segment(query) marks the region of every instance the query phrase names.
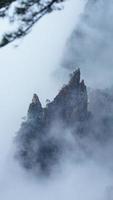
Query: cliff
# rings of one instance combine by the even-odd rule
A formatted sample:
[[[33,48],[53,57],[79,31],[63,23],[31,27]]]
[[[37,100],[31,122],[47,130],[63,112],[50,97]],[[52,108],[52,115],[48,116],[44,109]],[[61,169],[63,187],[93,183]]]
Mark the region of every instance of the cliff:
[[[32,102],[29,107],[28,114],[28,119],[36,119],[40,118],[41,122],[44,124],[44,128],[46,126],[49,126],[53,120],[57,120],[60,118],[63,122],[69,126],[71,124],[76,122],[74,121],[79,121],[84,120],[87,114],[87,90],[85,85],[84,80],[80,81],[80,69],[77,69],[71,76],[71,78],[68,84],[63,87],[53,101],[48,103],[46,107],[47,108],[42,108],[42,106],[37,95],[35,93],[32,100]]]
[[[45,172],[50,172],[51,166],[55,164],[59,159],[59,155],[61,155],[63,150],[63,144],[66,144],[62,140],[63,131],[66,132],[67,128],[71,128],[77,126],[76,131],[80,132],[80,129],[86,120],[88,116],[88,112],[87,105],[88,105],[87,90],[86,86],[83,80],[80,80],[80,69],[79,69],[72,73],[69,83],[63,87],[53,101],[48,103],[46,107],[43,108],[37,94],[33,94],[33,98],[28,110],[27,119],[25,122],[23,122],[19,131],[16,138],[17,144],[17,151],[16,155],[19,160],[24,167],[28,169],[37,171],[39,170]]]

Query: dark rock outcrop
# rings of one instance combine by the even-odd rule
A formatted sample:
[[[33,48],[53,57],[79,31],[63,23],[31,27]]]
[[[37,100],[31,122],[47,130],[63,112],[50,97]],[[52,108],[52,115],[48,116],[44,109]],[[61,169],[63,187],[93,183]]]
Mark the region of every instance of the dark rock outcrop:
[[[75,121],[80,121],[85,119],[87,115],[87,90],[84,81],[80,81],[80,69],[77,69],[71,76],[71,78],[68,84],[63,87],[53,101],[48,103],[46,108],[42,108],[42,106],[37,95],[35,94],[34,94],[32,102],[29,107],[28,114],[28,119],[38,119],[42,120],[42,123],[46,126],[50,125],[53,120],[57,120],[59,119],[61,120],[69,126],[69,124],[75,123]]]
[[[63,153],[63,146],[65,146],[65,142],[62,142],[62,135],[63,135],[62,131],[64,131],[68,128],[74,127],[78,124],[77,130],[80,132],[82,125],[86,120],[88,116],[88,111],[87,104],[88,106],[87,90],[84,81],[80,81],[80,69],[79,69],[72,73],[69,83],[63,87],[53,101],[48,103],[46,107],[42,109],[42,106],[38,97],[35,93],[33,98],[28,110],[27,121],[23,122],[19,131],[16,138],[17,146],[17,152],[16,154],[21,163],[25,168],[29,169],[33,169],[37,171],[40,170],[48,173],[53,165],[59,160],[59,156]],[[59,132],[58,136],[55,134],[56,130]],[[59,124],[60,124],[62,128],[58,128]]]
[[[32,119],[35,120],[33,119],[39,120],[37,119],[42,119],[43,115],[43,109],[39,99],[36,93],[35,95],[34,93],[33,97],[32,102],[29,107],[28,112],[28,118],[32,120]]]
[[[109,156],[107,152],[113,151],[113,89],[99,90],[88,90],[89,94],[87,96],[87,89],[85,84],[83,80],[80,80],[80,69],[77,69],[71,76],[69,83],[62,88],[52,102],[48,101],[46,106],[47,107],[43,108],[39,99],[35,93],[33,98],[28,110],[27,119],[21,125],[20,129],[17,134],[16,139],[16,155],[22,166],[27,169],[34,173],[39,173],[45,175],[47,175],[56,168],[55,166],[63,159],[67,157],[63,155],[69,155],[70,158],[74,154],[74,159],[78,160],[82,160],[84,156],[93,159],[91,158],[102,160],[107,162]],[[110,145],[110,151],[108,150]]]

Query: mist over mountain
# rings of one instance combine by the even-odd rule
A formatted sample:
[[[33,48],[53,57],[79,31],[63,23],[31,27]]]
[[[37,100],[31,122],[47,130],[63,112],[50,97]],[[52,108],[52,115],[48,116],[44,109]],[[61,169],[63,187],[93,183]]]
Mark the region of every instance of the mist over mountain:
[[[65,132],[73,126],[74,130],[76,127],[76,131],[81,133],[80,129],[82,129],[84,122],[88,117],[87,104],[87,92],[86,87],[83,80],[80,82],[80,71],[79,69],[73,73],[71,79],[68,84],[63,87],[51,103],[49,99],[45,108],[43,108],[37,95],[34,94],[33,98],[28,110],[27,121],[23,122],[17,136],[16,140],[18,147],[17,156],[24,167],[28,169],[42,170],[44,172],[50,170],[53,165],[57,163],[59,157],[68,146],[66,144],[66,139],[67,137]]]
[[[65,174],[66,166],[70,166],[66,172],[66,178],[71,174],[72,186],[72,190],[67,199],[73,199],[72,193],[78,200],[88,199],[93,200],[111,200],[113,196],[113,184],[112,180],[113,174],[112,170],[113,166],[112,154],[113,150],[113,92],[112,83],[113,73],[112,66],[113,62],[112,55],[112,23],[111,23],[113,3],[110,1],[99,0],[97,1],[91,0],[86,3],[84,12],[81,16],[77,26],[69,38],[67,44],[66,43],[62,62],[62,66],[68,71],[64,71],[64,73],[74,72],[76,66],[80,66],[82,74],[86,81],[81,80],[80,71],[79,69],[72,74],[69,81],[60,91],[52,101],[47,100],[47,105],[43,107],[39,97],[35,93],[29,107],[26,119],[23,121],[15,139],[16,153],[16,159],[28,174],[33,173],[36,178],[49,176],[46,175],[61,176],[60,166]],[[66,189],[70,191],[70,186]],[[84,195],[80,195],[82,190]],[[65,184],[63,180],[63,187]]]
[[[19,47],[15,48],[11,44],[0,50],[1,70],[0,77],[0,92],[1,96],[0,101],[0,116],[1,121],[0,132],[0,200],[35,200],[39,199],[44,200],[113,200],[113,94],[112,79],[113,75],[112,64],[112,1],[98,0],[71,0],[65,2],[64,8],[59,12],[55,11],[49,15],[45,16],[24,39],[19,42]],[[8,26],[2,20],[0,23],[0,31],[7,32]]]
[[[113,97],[112,90],[92,90],[87,93],[87,88],[84,82],[84,80],[80,80],[80,69],[77,69],[71,76],[69,83],[63,87],[51,103],[48,99],[47,104],[45,108],[43,108],[39,99],[35,93],[32,100],[32,102],[29,107],[26,121],[23,122],[19,131],[16,138],[16,156],[19,161],[24,168],[38,174],[51,174],[55,167],[60,163],[62,159],[67,159],[65,154],[72,156],[74,161],[78,163],[87,159],[91,160],[92,159],[104,164],[109,167],[113,167],[113,163],[109,155],[111,151],[113,151],[113,108]]]

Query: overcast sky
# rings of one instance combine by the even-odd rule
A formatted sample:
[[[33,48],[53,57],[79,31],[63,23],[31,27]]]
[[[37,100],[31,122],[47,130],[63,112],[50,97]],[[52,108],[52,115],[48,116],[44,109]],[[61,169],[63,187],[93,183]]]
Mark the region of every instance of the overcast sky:
[[[29,35],[22,40],[6,47],[0,50],[0,123],[0,190],[0,200],[64,200],[62,199],[69,200],[111,200],[110,197],[106,198],[107,192],[111,193],[113,188],[111,173],[102,165],[98,165],[92,161],[87,160],[83,165],[76,165],[68,162],[63,164],[63,172],[55,178],[46,181],[40,180],[29,175],[29,176],[13,161],[12,148],[13,138],[22,120],[21,118],[26,115],[29,104],[32,98],[33,93],[36,92],[44,106],[46,98],[52,99],[58,91],[67,78],[66,72],[61,74],[59,69],[61,64],[62,55],[66,47],[66,43],[70,35],[77,25],[80,15],[83,12],[85,0],[69,0],[65,5],[64,10],[59,12],[57,11],[41,19],[33,29]],[[0,25],[0,32],[7,28],[2,22]],[[18,43],[19,47],[15,47]]]

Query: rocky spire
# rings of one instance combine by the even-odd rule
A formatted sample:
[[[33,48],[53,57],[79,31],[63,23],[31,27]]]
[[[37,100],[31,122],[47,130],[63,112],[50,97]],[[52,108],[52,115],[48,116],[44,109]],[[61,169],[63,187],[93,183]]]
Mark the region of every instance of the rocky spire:
[[[80,78],[81,74],[80,73],[80,69],[78,68],[77,70],[72,73],[71,78],[68,84],[63,87],[53,101],[48,103],[48,107],[47,105],[46,109],[43,109],[37,94],[34,94],[33,97],[32,102],[29,107],[28,113],[28,117],[31,118],[39,118],[43,120],[41,121],[45,120],[48,124],[55,119],[60,118],[65,122],[68,124],[69,123],[74,122],[81,119],[81,116],[85,116],[83,117],[85,118],[87,114],[87,100],[88,102],[87,95],[87,91],[86,86],[83,79],[81,82]]]
[[[33,95],[32,102],[33,104],[37,104],[40,103],[39,99],[36,93]]]
[[[46,110],[45,117],[48,124],[55,120],[61,119],[68,127],[71,123],[71,125],[78,121],[83,120],[87,117],[87,106],[88,102],[87,95],[87,91],[86,86],[83,80],[81,82],[80,79],[80,69],[76,69],[78,70],[74,71],[68,84],[63,87],[58,94],[51,103],[49,103],[47,108]]]
[[[43,109],[40,101],[37,95],[38,94],[34,94],[32,100],[32,102],[29,107],[28,112],[28,118],[32,119],[30,118],[34,119],[33,118],[35,119],[38,118],[42,118]]]
[[[84,81],[80,81],[80,68],[72,74],[71,79],[68,84],[63,87],[51,103],[49,101],[47,107],[43,109],[37,94],[33,94],[33,98],[28,110],[28,119],[22,126],[18,134],[19,148],[17,153],[19,158],[21,162],[24,167],[33,169],[34,168],[40,167],[42,171],[48,171],[52,164],[57,161],[59,153],[62,151],[62,144],[60,147],[61,142],[60,133],[57,139],[53,140],[54,132],[57,127],[53,130],[53,133],[51,133],[53,125],[57,122],[57,124],[62,123],[64,128],[75,128],[79,123],[81,128],[83,123],[86,120],[88,111],[87,110],[87,90]],[[61,131],[61,135],[64,133]]]
[[[71,78],[69,82],[69,85],[75,87],[79,85],[80,83],[80,79],[81,73],[80,72],[80,68],[78,68],[78,69],[74,71],[71,75]]]

